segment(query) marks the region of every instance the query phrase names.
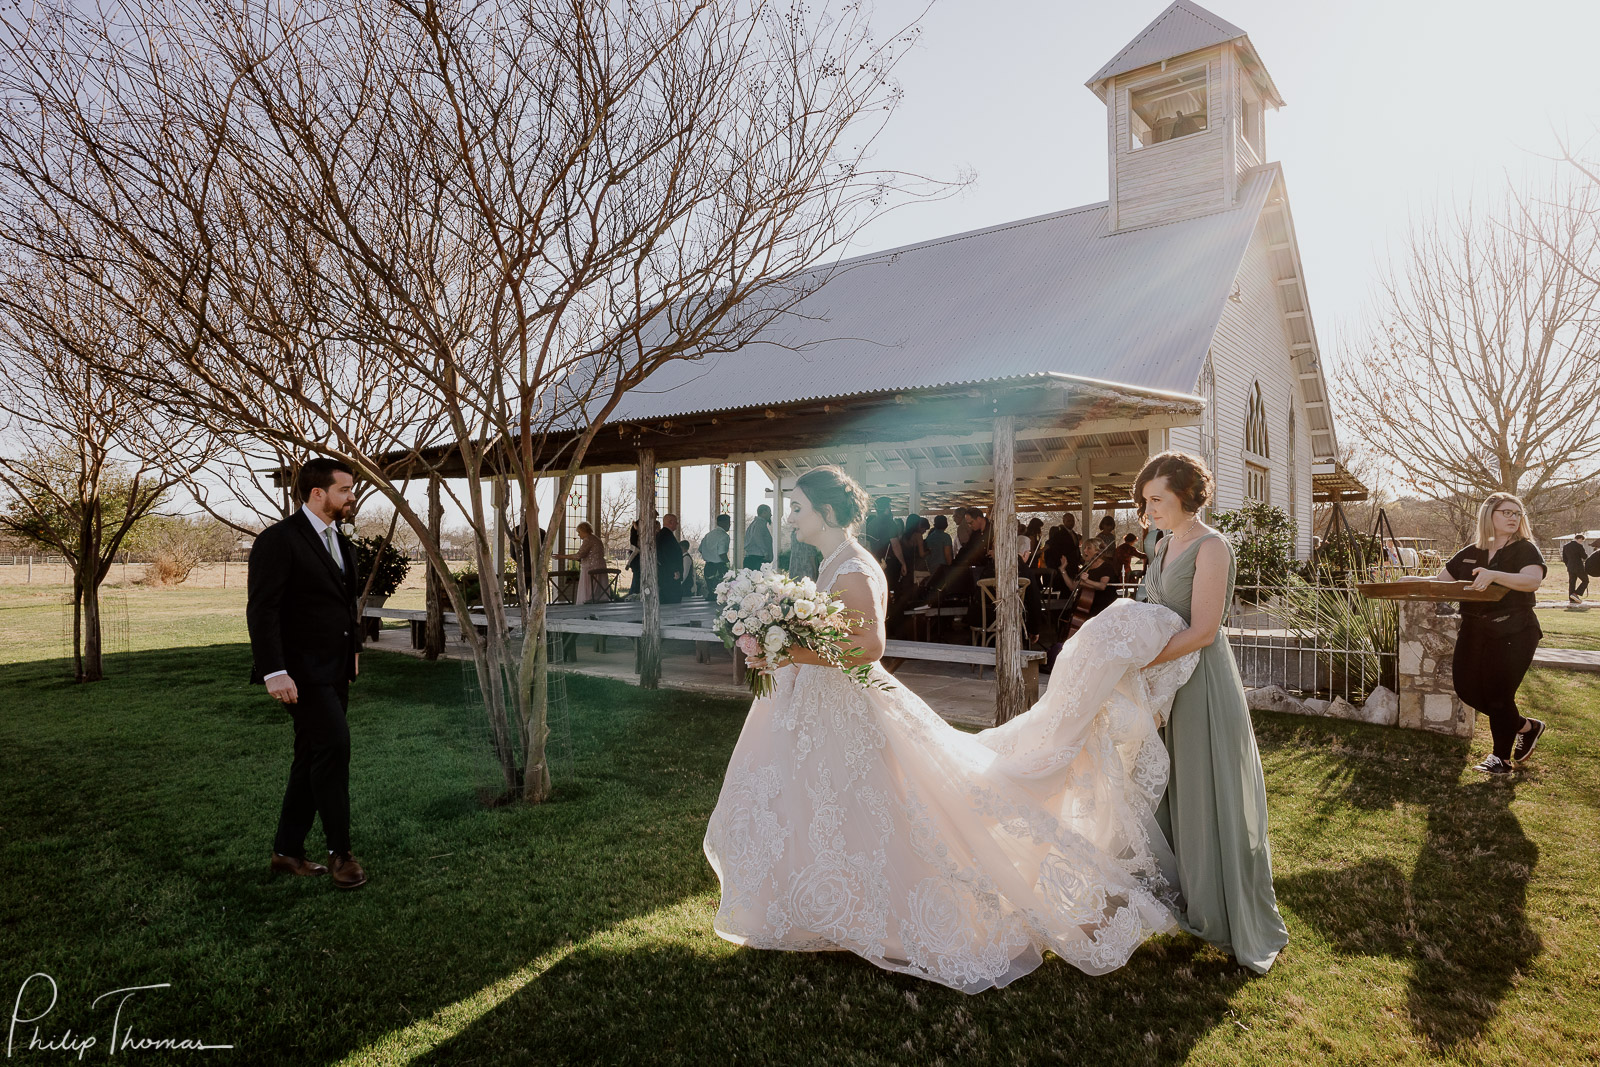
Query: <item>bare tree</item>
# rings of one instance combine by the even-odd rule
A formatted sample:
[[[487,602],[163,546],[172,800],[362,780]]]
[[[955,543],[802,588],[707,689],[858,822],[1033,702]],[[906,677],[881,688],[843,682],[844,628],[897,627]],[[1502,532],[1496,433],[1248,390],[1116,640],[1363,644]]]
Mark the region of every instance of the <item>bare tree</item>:
[[[1377,325],[1346,352],[1336,377],[1342,396],[1343,414],[1371,450],[1402,473],[1409,489],[1435,500],[1471,509],[1491,491],[1520,493],[1531,510],[1566,496],[1600,468],[1600,279],[1595,276],[1594,213],[1600,198],[1599,187],[1568,189],[1542,198],[1505,199],[1486,215],[1466,208],[1447,218],[1431,218],[1412,229],[1405,255],[1382,279]]]
[[[13,454],[0,453],[0,486],[11,498],[0,517],[0,528],[62,553],[73,576],[73,671],[78,682],[104,678],[99,590],[125,541],[205,459],[190,435],[175,430],[148,404],[122,390],[114,368],[141,358],[151,338],[105,294],[79,285],[75,278],[17,255],[0,255],[0,422],[0,434],[20,442]]]
[[[615,486],[608,492],[603,493],[599,514],[600,528],[597,532],[605,544],[608,555],[627,555],[626,548],[631,525],[635,520],[637,512],[637,498],[632,489],[624,486]]]
[[[537,479],[559,474],[558,513],[591,441],[624,394],[665,363],[736,349],[827,278],[814,267],[896,199],[900,176],[866,170],[865,156],[899,96],[888,74],[910,34],[874,41],[854,4],[836,14],[760,0],[667,0],[645,5],[546,0],[506,5],[399,0],[215,5],[175,0],[158,6],[38,18],[5,14],[0,173],[17,208],[4,223],[20,241],[77,268],[86,280],[132,275],[158,296],[143,316],[161,349],[125,376],[132,388],[217,433],[345,459],[416,535],[458,615],[469,609],[426,518],[406,500],[407,478],[436,478],[444,463],[470,490],[452,497],[470,524],[479,574],[494,573],[494,510],[476,489],[486,480],[517,489],[523,529],[538,529]],[[481,582],[486,637],[467,627],[495,750],[509,789],[537,802],[551,790],[546,761],[544,591],[550,546],[542,543],[529,573],[519,566],[520,621],[495,580]],[[403,462],[373,448],[348,423],[347,396],[402,410],[412,446]],[[36,220],[91,204],[93,225],[64,231]]]

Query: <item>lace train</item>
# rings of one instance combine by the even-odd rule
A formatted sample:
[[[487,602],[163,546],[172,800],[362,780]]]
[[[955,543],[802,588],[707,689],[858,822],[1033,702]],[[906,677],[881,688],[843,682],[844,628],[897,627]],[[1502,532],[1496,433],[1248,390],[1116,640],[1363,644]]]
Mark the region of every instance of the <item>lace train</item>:
[[[1119,968],[1147,936],[1174,928],[1176,873],[1153,815],[1167,779],[1167,757],[1156,728],[1197,657],[1141,671],[1184,623],[1166,607],[1122,601],[1092,620],[1065,646],[1041,702],[1007,724],[972,736],[955,729],[877,666],[873,673],[896,687],[866,690],[831,667],[783,667],[772,695],[753,701],[705,836],[704,849],[723,886],[715,931],[732,942],[761,948],[853,951],[885,969],[907,973],[971,993],[1005,984],[1037,966],[1047,948],[1091,975]],[[871,559],[850,558],[838,571],[866,573],[882,611],[883,577]]]

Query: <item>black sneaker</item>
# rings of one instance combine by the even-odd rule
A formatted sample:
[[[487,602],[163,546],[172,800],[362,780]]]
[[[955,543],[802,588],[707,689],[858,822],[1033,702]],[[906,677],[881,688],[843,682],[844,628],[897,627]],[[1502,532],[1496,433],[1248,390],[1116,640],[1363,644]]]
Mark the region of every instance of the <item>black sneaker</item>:
[[[1546,727],[1545,721],[1531,718],[1527,720],[1531,724],[1528,730],[1517,735],[1513,754],[1513,761],[1522,761],[1529,757],[1533,752]]]
[[[1474,769],[1478,771],[1493,775],[1502,775],[1511,774],[1514,769],[1510,763],[1491,753],[1478,765]]]

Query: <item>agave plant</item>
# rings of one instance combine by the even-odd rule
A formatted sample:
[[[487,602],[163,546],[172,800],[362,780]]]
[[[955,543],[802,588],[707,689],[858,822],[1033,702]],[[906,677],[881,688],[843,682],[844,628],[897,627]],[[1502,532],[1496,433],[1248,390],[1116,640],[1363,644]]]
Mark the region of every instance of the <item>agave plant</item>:
[[[1308,584],[1295,578],[1286,589],[1278,607],[1290,630],[1300,638],[1313,638],[1317,678],[1326,680],[1327,688],[1356,704],[1364,700],[1379,684],[1393,690],[1397,687],[1398,637],[1398,606],[1395,602],[1369,600],[1353,588]]]

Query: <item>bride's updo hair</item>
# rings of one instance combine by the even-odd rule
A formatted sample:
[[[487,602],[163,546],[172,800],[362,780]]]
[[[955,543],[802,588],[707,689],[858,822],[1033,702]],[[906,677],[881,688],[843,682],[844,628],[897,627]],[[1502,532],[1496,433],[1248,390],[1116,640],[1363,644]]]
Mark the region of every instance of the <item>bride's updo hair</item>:
[[[1168,486],[1177,497],[1184,511],[1192,514],[1214,499],[1215,489],[1214,476],[1200,458],[1189,453],[1174,450],[1161,453],[1151,459],[1137,476],[1133,494],[1141,526],[1147,526],[1143,490],[1146,484],[1158,477],[1165,478]]]
[[[831,509],[834,526],[847,529],[859,523],[869,507],[869,498],[862,488],[840,468],[831,465],[812,468],[797,479],[796,489],[803,492],[814,509],[826,516]]]

